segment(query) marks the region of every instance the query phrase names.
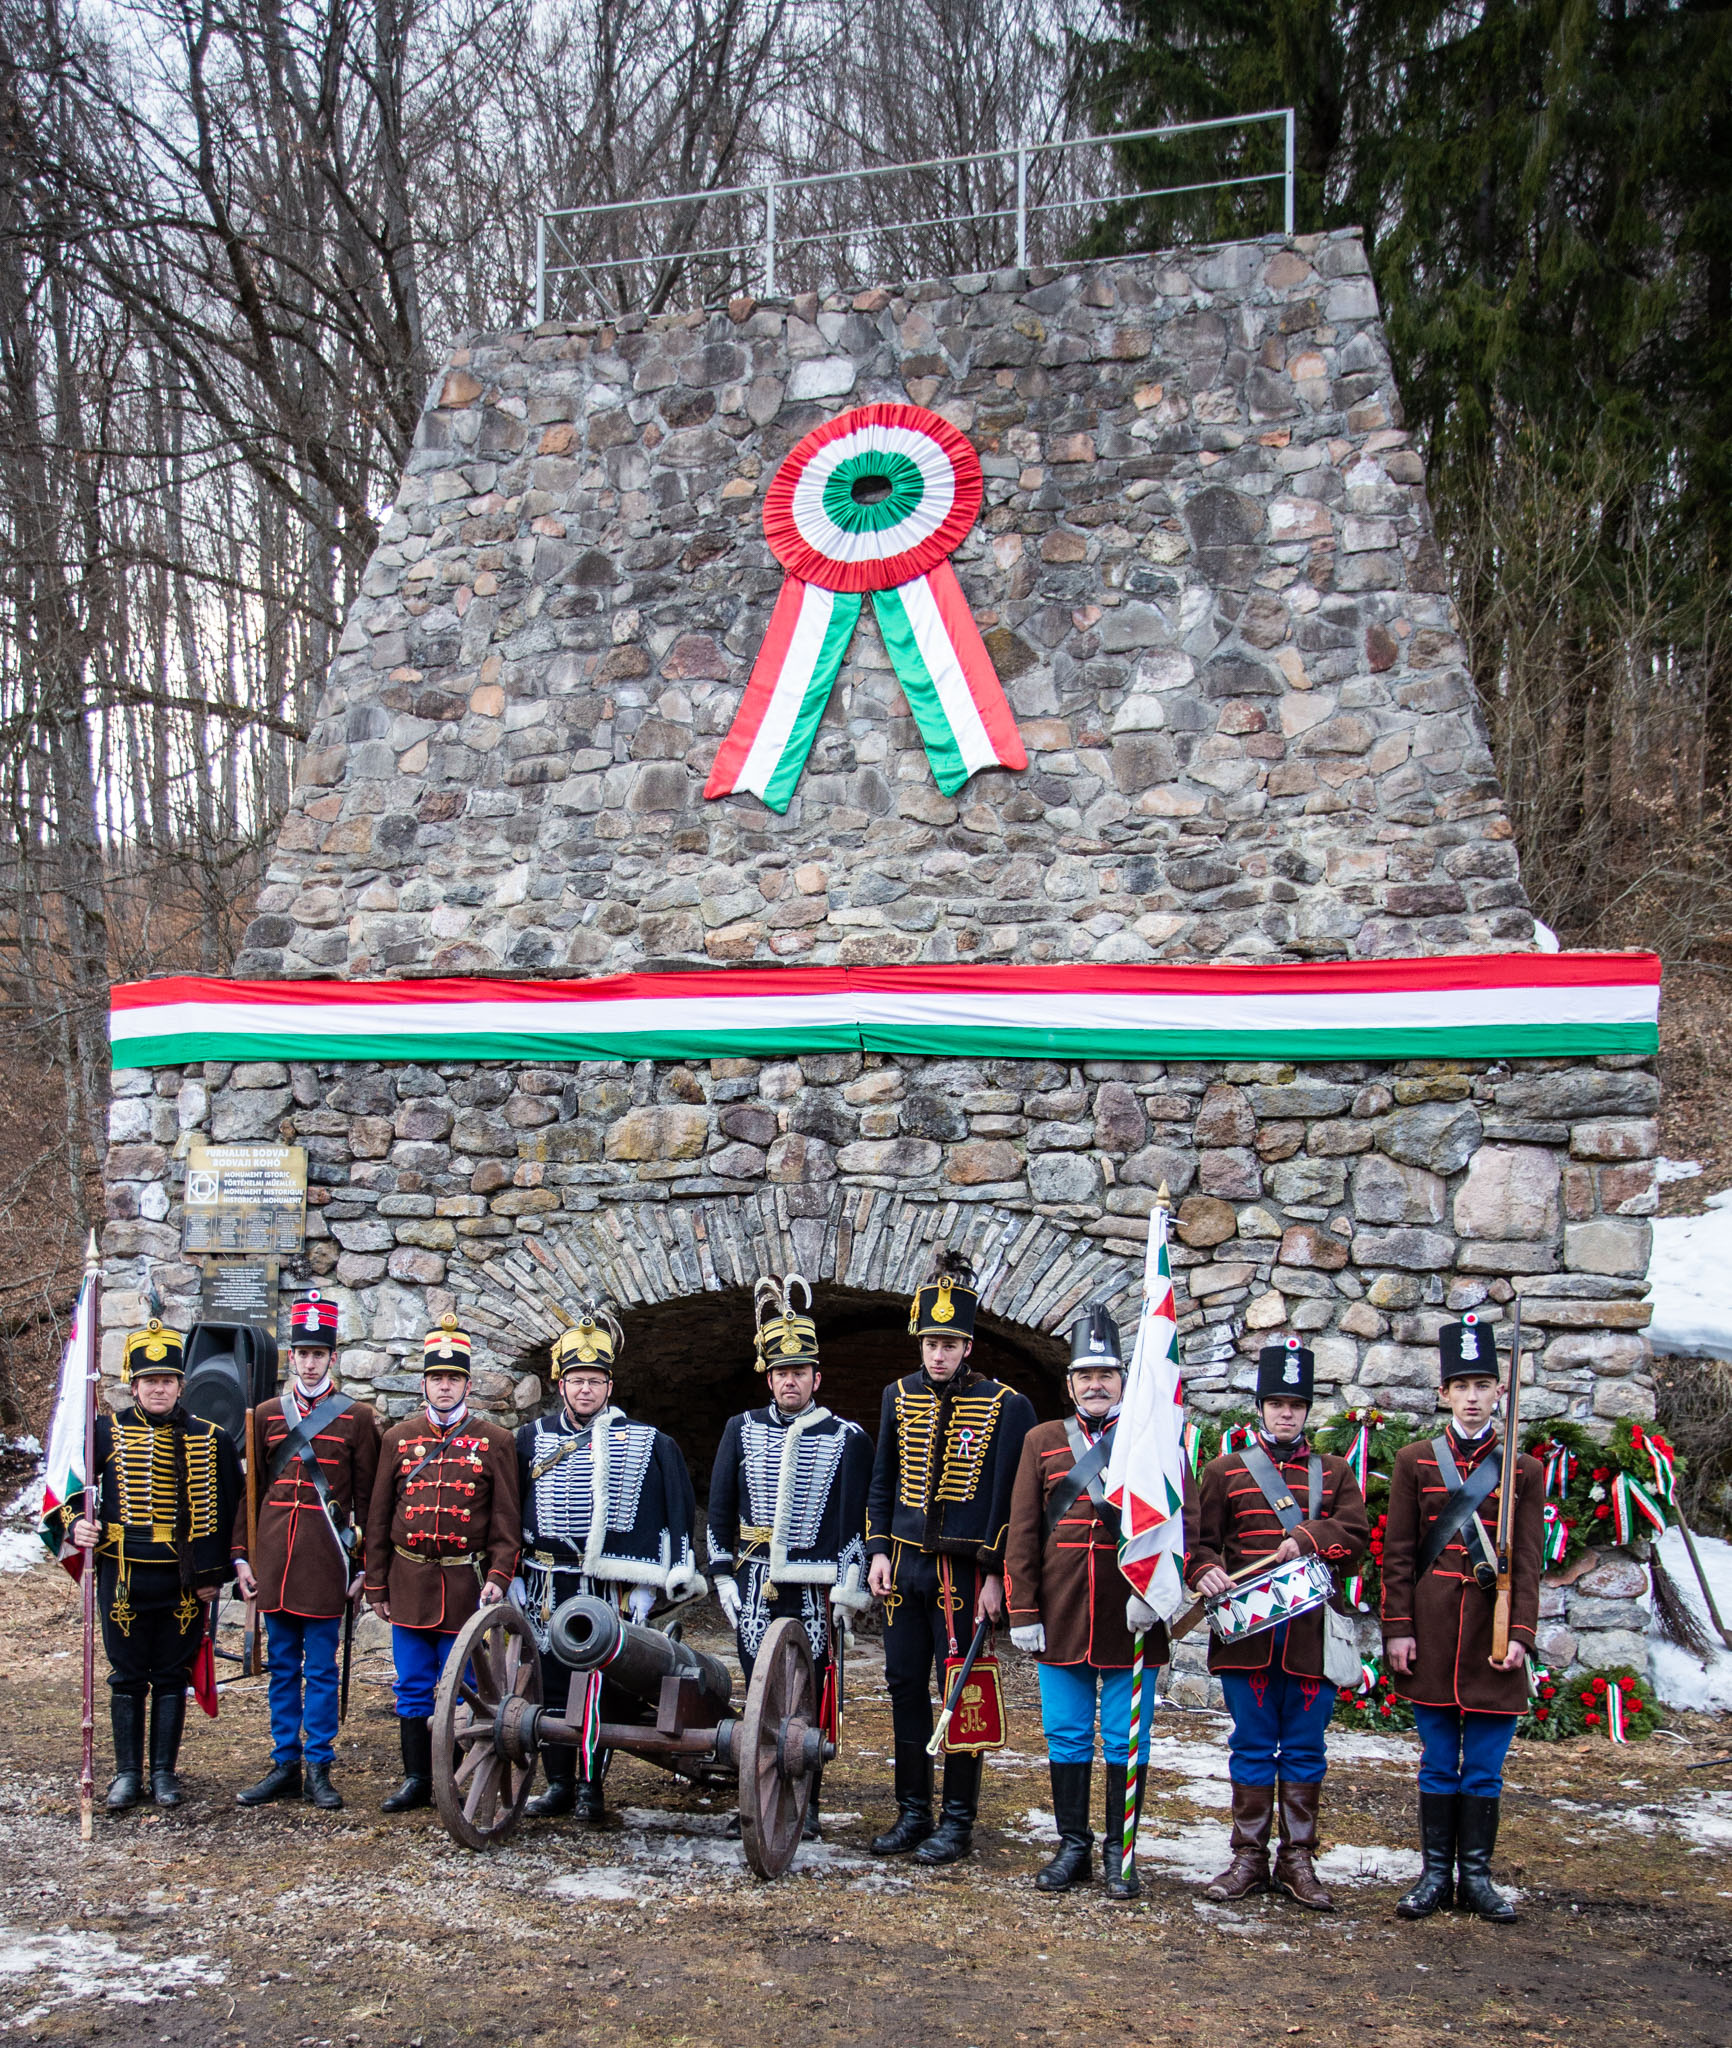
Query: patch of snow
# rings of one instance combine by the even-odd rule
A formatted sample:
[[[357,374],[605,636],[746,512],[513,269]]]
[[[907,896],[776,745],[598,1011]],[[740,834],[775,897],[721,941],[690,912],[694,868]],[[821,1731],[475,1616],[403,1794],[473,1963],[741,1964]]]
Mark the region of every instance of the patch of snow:
[[[92,1931],[74,1932],[64,1927],[52,1933],[30,1934],[0,1927],[0,1993],[16,1990],[35,2001],[26,2009],[12,2008],[14,2024],[31,2024],[58,2007],[99,1996],[108,2004],[145,2004],[195,1993],[197,1987],[221,1984],[227,1967],[201,1953],[164,1957],[145,1956],[123,1948],[114,1936]]]
[[[546,1888],[550,1893],[566,1899],[611,1902],[636,1901],[644,1895],[633,1890],[627,1881],[629,1873],[623,1869],[605,1868],[567,1873],[552,1880]]]
[[[1703,1170],[1701,1162],[1693,1160],[1683,1161],[1662,1157],[1656,1161],[1655,1180],[1662,1185],[1700,1177]]]
[[[1346,1728],[1330,1727],[1327,1738],[1327,1750],[1332,1761],[1373,1764],[1394,1763],[1406,1771],[1416,1768],[1420,1745],[1417,1736],[1397,1735],[1378,1735]]]
[[[1157,1831],[1146,1824],[1138,1834],[1138,1860],[1173,1875],[1205,1884],[1226,1867],[1232,1856],[1225,1829],[1207,1824],[1188,1825],[1171,1832]],[[1376,1885],[1407,1886],[1419,1872],[1422,1860],[1416,1850],[1375,1845],[1337,1845],[1326,1850],[1316,1860],[1317,1871],[1325,1884],[1348,1888]]]
[[[1647,1332],[1656,1351],[1670,1355],[1732,1359],[1732,1188],[1708,1197],[1705,1213],[1695,1217],[1655,1218],[1649,1276],[1653,1315]]]
[[[0,1573],[22,1573],[33,1569],[39,1564],[53,1564],[46,1548],[35,1531],[9,1527],[0,1529]]]
[[[620,1815],[625,1831],[615,1845],[627,1864],[651,1871],[668,1872],[671,1868],[701,1866],[744,1873],[747,1867],[742,1841],[727,1834],[728,1816],[625,1807]],[[877,1867],[870,1859],[833,1843],[801,1843],[789,1868],[792,1874],[865,1872]]]
[[[1716,1791],[1699,1793],[1685,1792],[1661,1803],[1643,1804],[1619,1808],[1558,1798],[1550,1802],[1555,1808],[1590,1816],[1603,1825],[1611,1825],[1639,1835],[1652,1835],[1663,1829],[1678,1834],[1699,1853],[1732,1849],[1732,1792]]]
[[[1679,1530],[1670,1527],[1658,1541],[1659,1558],[1714,1647],[1706,1668],[1690,1652],[1650,1631],[1650,1658],[1654,1687],[1661,1701],[1668,1706],[1706,1711],[1732,1711],[1732,1650],[1727,1649],[1712,1626],[1698,1580]],[[1694,1540],[1723,1622],[1732,1629],[1732,1543],[1698,1535]]]

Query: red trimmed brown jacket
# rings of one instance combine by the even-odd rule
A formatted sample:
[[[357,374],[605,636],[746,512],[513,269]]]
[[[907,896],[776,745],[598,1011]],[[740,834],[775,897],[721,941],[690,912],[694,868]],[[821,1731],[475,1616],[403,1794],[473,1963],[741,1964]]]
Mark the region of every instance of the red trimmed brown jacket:
[[[1320,1453],[1322,1483],[1319,1515],[1286,1531],[1238,1451],[1215,1458],[1204,1468],[1194,1500],[1186,1500],[1186,1581],[1193,1589],[1208,1570],[1219,1565],[1233,1575],[1255,1561],[1272,1557],[1290,1532],[1302,1551],[1321,1555],[1339,1579],[1369,1548],[1369,1519],[1360,1485],[1346,1459],[1333,1453]],[[1281,1668],[1292,1676],[1323,1678],[1324,1628],[1320,1606],[1288,1623]],[[1210,1637],[1208,1664],[1212,1672],[1269,1669],[1276,1630],[1271,1630],[1231,1642]],[[1297,1504],[1309,1506],[1308,1465],[1312,1450],[1303,1435],[1288,1446],[1277,1446],[1260,1433],[1258,1439]]]
[[[501,1426],[468,1415],[455,1429],[440,1432],[422,1405],[385,1434],[366,1529],[366,1594],[373,1601],[388,1599],[392,1625],[454,1633],[478,1609],[482,1578],[506,1590],[515,1575],[522,1536],[515,1437]]]
[[[361,1543],[380,1454],[381,1430],[373,1408],[357,1402],[319,1431],[313,1445],[330,1500],[329,1518],[302,1458],[293,1456],[277,1479],[266,1488],[264,1479],[290,1432],[281,1397],[254,1410],[254,1453],[259,1469],[248,1481],[264,1490],[257,1511],[256,1541],[249,1561],[258,1581],[258,1611],[321,1619],[341,1617],[353,1571],[363,1562]],[[236,1518],[231,1548],[234,1557],[248,1557],[246,1505],[244,1499]],[[337,1539],[352,1528],[357,1538],[353,1564]]]
[[[1472,1565],[1485,1554],[1469,1526],[1452,1538],[1431,1570],[1415,1584],[1419,1550],[1449,1497],[1431,1440],[1404,1445],[1393,1466],[1382,1569],[1382,1626],[1384,1641],[1411,1636],[1418,1642],[1413,1671],[1404,1676],[1391,1672],[1392,1685],[1413,1703],[1483,1712],[1520,1714],[1527,1707],[1529,1690],[1526,1670],[1500,1671],[1490,1665],[1495,1595],[1476,1584]],[[1524,1453],[1516,1460],[1516,1501],[1511,1562],[1511,1638],[1533,1653],[1538,1618],[1542,1567],[1544,1469],[1538,1460]],[[1495,1429],[1467,1444],[1451,1428],[1448,1441],[1464,1481],[1500,1439]],[[1494,1539],[1499,1488],[1479,1507],[1479,1518]]]
[[[1049,1533],[1046,1513],[1049,1497],[1075,1467],[1065,1422],[1037,1424],[1025,1437],[1013,1489],[1005,1557],[1005,1600],[1011,1627],[1044,1626],[1046,1646],[1040,1661],[1063,1665],[1087,1663],[1100,1668],[1129,1668],[1133,1661],[1133,1639],[1124,1614],[1132,1589],[1119,1567],[1116,1535],[1084,1492]],[[1157,1623],[1145,1636],[1145,1659],[1151,1665],[1168,1661],[1167,1630]]]

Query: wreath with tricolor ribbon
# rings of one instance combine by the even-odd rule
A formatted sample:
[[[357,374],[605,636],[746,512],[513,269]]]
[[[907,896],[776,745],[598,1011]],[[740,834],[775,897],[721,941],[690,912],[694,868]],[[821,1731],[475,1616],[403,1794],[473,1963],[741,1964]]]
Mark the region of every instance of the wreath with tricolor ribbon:
[[[883,403],[853,409],[802,437],[780,466],[767,491],[763,516],[766,539],[787,574],[741,703],[705,786],[708,799],[748,790],[779,814],[787,810],[860,616],[863,596],[870,596],[879,631],[919,729],[939,788],[948,796],[986,767],[1026,768],[1027,757],[1008,703],[949,558],[976,521],[984,492],[979,458],[965,436],[938,414],[913,405]]]

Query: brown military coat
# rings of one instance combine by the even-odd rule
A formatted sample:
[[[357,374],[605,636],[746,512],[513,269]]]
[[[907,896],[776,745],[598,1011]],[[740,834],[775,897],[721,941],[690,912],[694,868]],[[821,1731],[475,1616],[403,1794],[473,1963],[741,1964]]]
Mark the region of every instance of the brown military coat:
[[[369,1600],[388,1600],[393,1625],[454,1632],[477,1611],[483,1577],[505,1590],[516,1573],[521,1533],[516,1443],[509,1430],[470,1415],[442,1437],[423,1404],[385,1433],[366,1529],[366,1590]]]
[[[1193,1589],[1207,1570],[1219,1565],[1234,1574],[1257,1560],[1271,1558],[1288,1534],[1238,1452],[1214,1458],[1203,1470],[1194,1503],[1187,1501],[1186,1581]],[[1302,1520],[1291,1532],[1302,1550],[1321,1555],[1339,1577],[1369,1549],[1369,1522],[1362,1490],[1345,1458],[1320,1452],[1322,1471],[1320,1511],[1316,1520]],[[1323,1675],[1324,1634],[1323,1611],[1320,1606],[1288,1623],[1281,1668],[1291,1675],[1320,1679]],[[1270,1667],[1276,1631],[1270,1630],[1231,1643],[1210,1636],[1208,1660],[1210,1671],[1264,1670]],[[1258,1437],[1298,1506],[1307,1508],[1310,1447],[1303,1437],[1280,1452]]]
[[[1076,1464],[1064,1421],[1039,1424],[1025,1437],[1013,1489],[1005,1559],[1005,1600],[1012,1627],[1043,1626],[1047,1643],[1040,1661],[1063,1665],[1087,1663],[1104,1668],[1129,1668],[1133,1661],[1134,1641],[1125,1619],[1126,1603],[1133,1590],[1118,1566],[1117,1534],[1084,1492],[1049,1534],[1046,1521],[1046,1502]],[[1169,1650],[1165,1627],[1157,1625],[1145,1635],[1145,1658],[1151,1665],[1167,1661]]]
[[[1526,1670],[1498,1671],[1490,1665],[1495,1596],[1475,1583],[1472,1564],[1485,1555],[1470,1526],[1464,1526],[1445,1548],[1435,1566],[1415,1585],[1415,1572],[1423,1537],[1444,1508],[1448,1495],[1431,1441],[1411,1443],[1398,1452],[1392,1474],[1382,1570],[1382,1629],[1385,1642],[1409,1635],[1418,1641],[1413,1672],[1405,1676],[1390,1672],[1393,1686],[1414,1703],[1496,1713],[1521,1713],[1529,1702]],[[1521,1453],[1516,1460],[1516,1504],[1511,1561],[1511,1638],[1533,1653],[1538,1618],[1543,1545],[1543,1467],[1537,1459]],[[1450,1430],[1451,1448],[1464,1481],[1500,1438],[1495,1429],[1468,1445]],[[1479,1517],[1494,1540],[1500,1488],[1493,1491],[1479,1508]]]
[[[289,1433],[282,1396],[252,1412],[258,1471],[250,1480],[260,1490],[255,1551],[249,1558],[259,1586],[259,1611],[325,1619],[341,1616],[353,1570],[362,1562],[359,1538],[364,1529],[380,1453],[381,1431],[375,1410],[359,1402],[325,1426],[313,1441],[330,1500],[331,1516],[328,1520],[302,1458],[293,1456],[275,1482],[266,1487],[266,1476]],[[235,1558],[248,1557],[245,1499],[235,1519],[232,1548]],[[338,1532],[357,1531],[354,1566],[333,1535],[332,1520]]]

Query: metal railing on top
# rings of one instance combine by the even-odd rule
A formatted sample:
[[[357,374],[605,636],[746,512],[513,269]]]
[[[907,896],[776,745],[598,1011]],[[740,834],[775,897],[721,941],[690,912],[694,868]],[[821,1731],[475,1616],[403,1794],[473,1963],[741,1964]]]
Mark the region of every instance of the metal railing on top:
[[[1107,209],[1147,208],[1168,201],[1167,221],[1196,214],[1203,195],[1280,185],[1283,233],[1294,232],[1295,118],[1289,107],[1251,115],[1010,147],[913,163],[759,181],[709,190],[560,209],[542,214],[537,221],[535,303],[538,323],[586,299],[603,311],[658,310],[680,299],[697,305],[740,290],[767,297],[797,290],[954,274],[1062,260]],[[1088,190],[1109,182],[1121,146],[1251,129],[1281,123],[1283,165],[1155,187]],[[1226,231],[1246,232],[1248,222],[1235,209]],[[877,218],[884,205],[892,215],[912,212],[913,218]]]

